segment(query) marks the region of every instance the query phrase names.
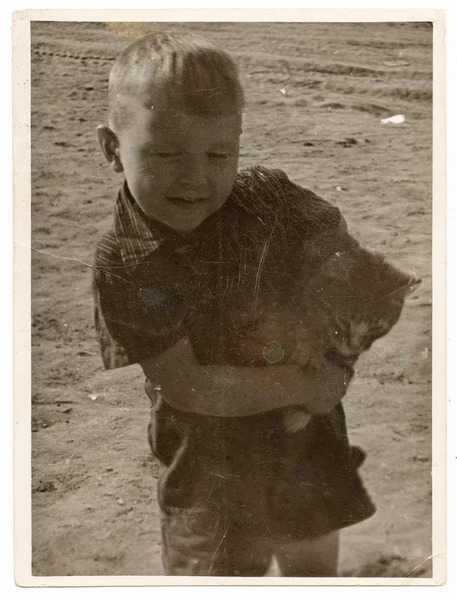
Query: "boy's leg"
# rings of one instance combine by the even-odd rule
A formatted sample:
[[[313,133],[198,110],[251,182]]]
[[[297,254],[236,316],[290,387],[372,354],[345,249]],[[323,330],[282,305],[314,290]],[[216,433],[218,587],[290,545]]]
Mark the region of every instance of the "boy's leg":
[[[166,575],[183,576],[264,576],[270,564],[272,555],[270,542],[267,537],[236,521],[236,516],[231,518],[202,507],[186,509],[175,509],[161,513],[162,537],[162,560]]]
[[[273,553],[277,560],[282,576],[289,577],[334,577],[338,576],[337,568],[338,568],[339,545],[340,539],[339,531],[335,531],[325,535],[314,538],[291,542],[276,543],[273,549]]]

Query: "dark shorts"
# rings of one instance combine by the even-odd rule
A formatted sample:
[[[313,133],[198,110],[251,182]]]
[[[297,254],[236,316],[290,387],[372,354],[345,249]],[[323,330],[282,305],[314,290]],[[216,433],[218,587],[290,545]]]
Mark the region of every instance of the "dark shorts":
[[[153,452],[162,465],[158,487],[158,498],[162,516],[163,558],[166,574],[198,574],[255,575],[266,569],[271,558],[268,541],[289,542],[318,537],[362,521],[373,515],[375,508],[365,490],[357,470],[364,458],[363,451],[349,446],[343,408],[341,404],[326,416],[313,416],[305,430],[294,434],[286,433],[281,426],[281,411],[271,411],[250,417],[222,419],[173,410],[147,382],[146,389],[152,401],[152,417],[149,426],[149,441]]]

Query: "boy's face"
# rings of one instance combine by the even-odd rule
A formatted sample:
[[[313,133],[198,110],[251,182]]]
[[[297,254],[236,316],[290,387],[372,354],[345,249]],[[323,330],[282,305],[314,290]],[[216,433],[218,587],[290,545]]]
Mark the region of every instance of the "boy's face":
[[[139,103],[132,109],[132,115],[128,124],[117,133],[119,170],[123,170],[131,193],[146,214],[176,230],[192,231],[225,203],[232,189],[237,174],[241,128],[241,116],[236,114],[220,116],[197,116],[177,111],[149,109]]]

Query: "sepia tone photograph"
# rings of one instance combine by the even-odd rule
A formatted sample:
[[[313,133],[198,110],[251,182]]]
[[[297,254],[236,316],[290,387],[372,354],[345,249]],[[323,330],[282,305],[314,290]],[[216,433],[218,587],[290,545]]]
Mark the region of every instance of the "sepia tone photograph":
[[[123,21],[31,19],[29,47],[30,73],[31,373],[30,576],[36,579],[102,577],[222,577],[243,581],[311,584],[323,577],[337,584],[347,581],[434,582],[433,445],[432,426],[432,213],[434,209],[434,19],[343,22],[182,20]]]

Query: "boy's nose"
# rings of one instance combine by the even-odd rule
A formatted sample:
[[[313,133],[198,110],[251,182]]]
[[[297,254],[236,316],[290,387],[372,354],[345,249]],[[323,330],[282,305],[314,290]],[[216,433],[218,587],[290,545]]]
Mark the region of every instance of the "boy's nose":
[[[180,193],[185,193],[186,197],[197,198],[206,197],[209,193],[210,189],[208,181],[208,162],[204,153],[189,154],[184,157],[181,166],[179,180]]]

